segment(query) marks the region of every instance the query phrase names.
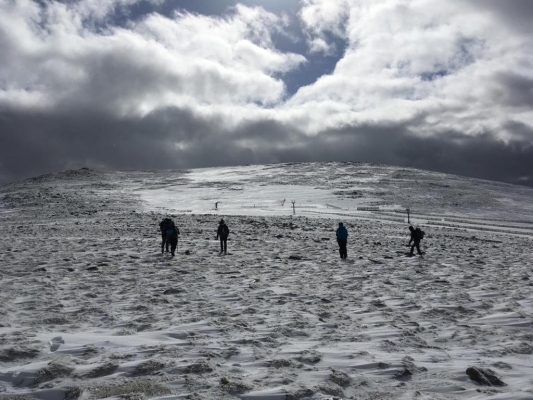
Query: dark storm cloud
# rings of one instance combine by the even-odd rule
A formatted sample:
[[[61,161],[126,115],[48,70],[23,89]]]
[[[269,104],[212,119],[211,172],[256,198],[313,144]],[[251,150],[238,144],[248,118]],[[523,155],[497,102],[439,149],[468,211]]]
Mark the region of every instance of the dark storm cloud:
[[[530,108],[533,107],[533,77],[530,77],[516,73],[510,72],[503,72],[496,75],[496,80],[500,85],[500,91],[497,93],[499,102],[514,107],[526,107]]]
[[[112,115],[99,112],[91,112],[60,114],[30,113],[17,111],[0,113],[0,130],[2,134],[2,145],[0,149],[0,167],[4,174],[0,178],[3,182],[46,172],[62,170],[66,168],[85,166],[125,169],[141,168],[139,169],[177,168],[185,166],[183,161],[176,157],[176,152],[169,140],[191,142],[196,141],[201,142],[207,137],[212,138],[211,121],[198,119],[188,112],[173,108],[160,110],[141,118],[118,119]]]
[[[533,103],[533,40],[523,33],[533,15],[533,1],[404,2],[393,0],[358,7],[358,1],[301,0],[246,0],[239,7],[235,1],[193,1],[81,0],[65,2],[0,1],[0,54],[9,56],[0,59],[0,182],[6,182],[34,175],[82,166],[118,169],[166,169],[274,162],[343,160],[381,162],[532,185]]]
[[[116,169],[164,169],[298,161],[364,161],[411,167],[533,186],[533,146],[525,139],[516,139],[506,144],[488,133],[473,138],[453,131],[440,136],[424,138],[413,135],[411,129],[413,123],[394,125],[365,125],[334,130],[310,137],[292,126],[268,119],[240,125],[237,129],[227,130],[220,120],[200,118],[186,109],[168,108],[151,113],[143,118],[119,118],[98,113],[59,115],[52,116],[40,113],[4,112],[0,115],[0,130],[3,134],[0,154],[3,183],[42,173],[86,166]],[[533,131],[526,125],[510,122],[508,128],[517,129],[517,137],[532,137]]]
[[[530,0],[509,0],[505,1],[497,0],[467,0],[467,3],[481,10],[490,12],[500,18],[512,28],[527,31],[533,31],[533,2]]]

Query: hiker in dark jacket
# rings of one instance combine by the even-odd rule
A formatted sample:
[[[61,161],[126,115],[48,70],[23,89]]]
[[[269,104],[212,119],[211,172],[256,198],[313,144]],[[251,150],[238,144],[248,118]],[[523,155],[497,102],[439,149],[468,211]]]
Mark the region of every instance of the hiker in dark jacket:
[[[225,223],[223,219],[221,219],[219,223],[219,226],[217,232],[217,237],[215,238],[219,239],[220,237],[220,245],[221,247],[220,254],[225,253],[223,254],[227,254],[227,239],[229,235],[229,229]]]
[[[173,223],[171,227],[167,230],[167,243],[171,243],[170,244],[171,250],[171,257],[174,257],[177,250],[178,242],[178,237],[180,233],[179,229]],[[168,244],[167,245],[167,252],[168,250]]]
[[[161,250],[164,254],[166,247],[166,252],[169,253],[169,246],[172,257],[174,257],[177,246],[178,240],[178,235],[180,234],[179,230],[175,225],[173,221],[169,218],[165,218],[159,225],[161,231],[162,237],[162,241]]]
[[[172,220],[169,218],[164,218],[159,224],[159,226],[161,233],[162,240],[161,245],[161,252],[164,253],[165,251],[165,245],[166,247],[166,252],[169,252],[169,244],[166,239],[167,237],[166,235],[167,227],[170,227]]]
[[[420,248],[420,242],[421,238],[419,232],[412,227],[414,226],[409,226],[410,233],[411,235],[410,240],[408,246],[412,244],[410,243],[413,242],[413,244],[411,248],[409,256],[412,257],[414,254],[414,248],[416,247],[418,253],[422,258],[422,254]]]
[[[342,222],[339,222],[339,226],[336,232],[336,236],[339,247],[339,251],[341,259],[346,259],[347,257],[347,243],[348,233]]]

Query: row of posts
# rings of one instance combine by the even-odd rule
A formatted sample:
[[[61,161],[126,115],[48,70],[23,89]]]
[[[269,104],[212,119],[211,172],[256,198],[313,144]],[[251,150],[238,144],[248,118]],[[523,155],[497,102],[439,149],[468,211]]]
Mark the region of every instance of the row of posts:
[[[410,208],[408,208],[406,209],[408,222],[410,225]],[[291,201],[293,210],[293,214],[295,214],[295,205],[296,201],[294,200]],[[216,210],[218,209],[218,205],[219,201],[215,202],[215,208]],[[286,199],[283,199],[282,204],[283,207],[285,205]]]

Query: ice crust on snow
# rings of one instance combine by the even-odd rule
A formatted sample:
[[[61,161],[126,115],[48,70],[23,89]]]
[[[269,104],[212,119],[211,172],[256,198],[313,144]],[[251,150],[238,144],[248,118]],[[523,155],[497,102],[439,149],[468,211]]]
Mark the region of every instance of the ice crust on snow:
[[[0,353],[0,398],[81,399],[119,398],[200,399],[373,399],[377,398],[470,399],[533,399],[533,279],[532,275],[533,189],[410,169],[358,163],[316,163],[219,168],[184,171],[142,172],[106,172],[83,169],[44,176],[0,187]],[[182,233],[174,260],[160,252],[159,220],[170,214]],[[422,244],[425,259],[406,257],[408,235],[405,210],[409,206],[413,223],[427,232]],[[340,261],[334,230],[341,219],[349,230],[348,260]],[[227,256],[219,256],[215,229],[223,216],[231,230]],[[466,370],[492,372],[505,386],[484,386],[470,379]]]

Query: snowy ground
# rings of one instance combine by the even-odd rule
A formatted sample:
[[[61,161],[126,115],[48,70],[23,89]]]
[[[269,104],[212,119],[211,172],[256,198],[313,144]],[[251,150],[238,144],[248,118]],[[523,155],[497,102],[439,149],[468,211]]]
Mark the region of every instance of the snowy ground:
[[[156,398],[225,399],[533,399],[533,285],[532,281],[533,189],[412,170],[362,164],[298,164],[170,172],[136,172],[104,173],[82,170],[41,177],[0,188],[0,399],[34,396],[44,399]],[[161,254],[157,224],[169,212],[182,232],[176,259]],[[406,257],[408,237],[403,210],[409,205],[416,221],[426,232],[424,259]],[[507,386],[483,386],[471,380],[464,371],[472,366],[491,369]],[[333,234],[338,220],[344,220],[350,233],[347,262],[340,261]],[[219,257],[215,230],[222,215],[231,229],[227,256]],[[380,212],[361,211],[356,208],[380,206]]]

